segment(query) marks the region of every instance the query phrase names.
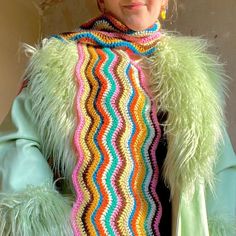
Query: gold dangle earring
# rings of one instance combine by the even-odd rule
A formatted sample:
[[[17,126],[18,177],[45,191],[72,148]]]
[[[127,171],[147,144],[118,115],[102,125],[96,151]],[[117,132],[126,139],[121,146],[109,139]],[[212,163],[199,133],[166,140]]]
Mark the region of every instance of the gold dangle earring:
[[[165,21],[166,19],[167,12],[168,8],[168,0],[167,2],[164,0],[162,0],[162,6],[160,14],[162,20]]]
[[[166,16],[168,8],[167,6],[166,8],[162,9],[161,12],[161,18],[164,22],[166,20]]]

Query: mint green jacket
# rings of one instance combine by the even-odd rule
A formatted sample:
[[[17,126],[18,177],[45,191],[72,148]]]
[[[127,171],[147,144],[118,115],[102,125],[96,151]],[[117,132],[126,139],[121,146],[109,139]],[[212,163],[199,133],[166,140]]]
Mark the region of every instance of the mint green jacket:
[[[165,178],[172,191],[173,213],[172,236],[236,236],[236,157],[225,128],[222,113],[223,98],[221,89],[224,73],[216,58],[206,52],[207,44],[203,39],[169,35],[167,33],[158,46],[158,53],[149,58],[144,60],[152,66],[151,88],[158,99],[160,108],[168,112],[167,129],[168,151],[166,159]],[[70,223],[70,213],[74,197],[73,189],[70,180],[71,173],[75,164],[72,147],[72,140],[75,122],[75,117],[73,113],[73,101],[76,91],[73,72],[79,57],[74,42],[63,43],[55,39],[43,40],[41,47],[34,50],[26,71],[26,76],[29,81],[28,86],[15,98],[10,111],[0,128],[0,236],[32,236],[36,235],[51,236],[66,236],[73,235]],[[195,114],[190,120],[188,114]],[[180,148],[186,154],[181,156]],[[59,171],[62,177],[56,178]],[[168,133],[168,127],[173,131]],[[184,102],[188,100],[190,105]]]

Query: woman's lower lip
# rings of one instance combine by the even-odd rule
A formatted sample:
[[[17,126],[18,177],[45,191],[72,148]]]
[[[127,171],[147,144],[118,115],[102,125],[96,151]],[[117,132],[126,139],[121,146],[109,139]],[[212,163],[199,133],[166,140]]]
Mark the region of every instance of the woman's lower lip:
[[[142,4],[134,4],[132,5],[125,5],[124,8],[131,10],[136,10],[146,5]]]

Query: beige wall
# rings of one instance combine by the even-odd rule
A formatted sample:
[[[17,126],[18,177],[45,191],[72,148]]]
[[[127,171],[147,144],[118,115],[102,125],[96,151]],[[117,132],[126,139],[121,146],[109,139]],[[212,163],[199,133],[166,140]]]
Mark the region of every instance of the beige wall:
[[[0,72],[0,121],[2,120],[10,106],[12,101],[14,97],[17,92],[19,86],[19,82],[25,66],[26,59],[23,54],[19,52],[19,42],[25,42],[30,44],[34,44],[39,36],[39,17],[36,10],[31,2],[32,1],[20,0],[12,0],[10,1],[1,1],[0,14],[0,27],[1,31],[0,44]]]
[[[171,25],[167,25],[168,29],[177,30],[186,35],[201,35],[215,43],[211,50],[221,56],[221,61],[226,63],[226,73],[233,78],[228,84],[230,91],[228,91],[229,97],[227,101],[226,113],[228,121],[228,129],[235,148],[236,146],[236,134],[235,130],[236,124],[236,78],[236,68],[233,63],[236,59],[236,28],[234,24],[236,9],[236,0],[230,0],[224,1],[218,0],[177,0],[179,6],[178,17],[175,23]],[[14,0],[14,5],[11,0],[11,3],[2,3],[0,11],[0,24],[3,34],[1,38],[1,54],[0,58],[1,62],[0,95],[0,121],[6,112],[15,93],[20,74],[23,67],[17,64],[17,51],[18,41],[35,42],[38,35],[38,17],[30,0]],[[76,29],[82,22],[97,14],[95,0],[46,0],[50,3],[48,6],[40,5],[41,0],[34,0],[38,4],[38,8],[43,8],[39,12],[42,16],[42,37],[55,33]]]
[[[95,5],[96,0],[65,0],[58,3],[44,11],[43,18],[42,33],[44,36],[47,35],[60,32],[74,30],[82,23],[86,20],[90,19],[90,18],[95,16],[98,12],[96,8],[96,3]]]

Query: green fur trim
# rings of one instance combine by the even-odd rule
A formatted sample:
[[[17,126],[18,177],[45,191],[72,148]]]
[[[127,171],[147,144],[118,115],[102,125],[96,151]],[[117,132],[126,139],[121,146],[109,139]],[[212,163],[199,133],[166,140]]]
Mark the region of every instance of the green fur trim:
[[[73,235],[71,226],[69,220],[70,218],[71,204],[69,200],[61,196],[54,188],[53,184],[47,184],[44,186],[37,187],[29,186],[24,192],[11,194],[7,193],[0,193],[0,235],[9,236],[34,236],[38,235],[47,236],[51,236],[55,235],[60,236],[68,236]]]
[[[202,38],[177,36],[169,34],[163,36],[158,45],[158,50],[148,61],[151,71],[151,77],[149,83],[159,109],[168,113],[168,117],[164,127],[168,140],[168,151],[164,167],[164,174],[166,181],[170,186],[172,195],[178,189],[192,195],[197,182],[206,182],[213,189],[214,176],[213,171],[217,156],[217,146],[222,136],[221,131],[224,124],[223,107],[224,102],[223,97],[224,83],[222,78],[226,77],[222,65],[215,56],[207,53],[208,42]],[[54,159],[54,166],[64,171],[67,179],[71,179],[71,175],[76,161],[72,146],[73,137],[76,121],[73,104],[76,93],[76,87],[74,79],[75,67],[78,60],[77,48],[75,42],[62,42],[56,39],[50,39],[45,42],[43,47],[34,53],[27,71],[27,76],[30,80],[29,87],[32,99],[33,110],[43,142],[43,152],[48,158],[52,155]]]
[[[32,109],[42,142],[42,152],[47,158],[52,157],[54,161],[54,167],[69,179],[71,179],[71,175],[76,162],[76,159],[73,150],[73,131],[75,130],[76,120],[76,116],[74,113],[74,98],[76,94],[76,84],[74,80],[75,67],[78,60],[77,47],[74,42],[62,42],[53,38],[44,40],[42,47],[34,52],[26,72],[26,79],[29,79],[29,92],[32,102]],[[28,51],[32,50],[29,46]]]
[[[208,224],[209,226],[210,236],[235,236],[236,234],[236,218],[232,216],[222,217],[223,216],[219,217],[217,214],[213,217],[209,218]]]
[[[208,43],[205,39],[194,37],[175,36],[166,34],[157,46],[159,50],[148,60],[151,70],[150,87],[159,109],[168,113],[168,117],[165,126],[165,131],[168,141],[168,150],[166,159],[164,165],[164,176],[171,189],[172,197],[177,188],[184,192],[191,197],[195,190],[195,183],[204,181],[213,189],[214,176],[213,175],[213,170],[217,155],[217,145],[222,136],[221,132],[224,118],[222,109],[224,84],[223,79],[225,76],[223,67],[215,56],[207,53]]]

